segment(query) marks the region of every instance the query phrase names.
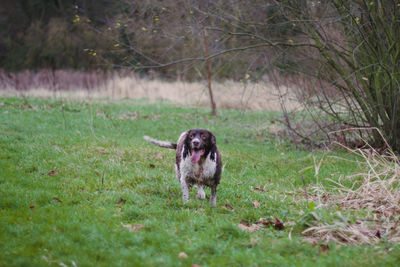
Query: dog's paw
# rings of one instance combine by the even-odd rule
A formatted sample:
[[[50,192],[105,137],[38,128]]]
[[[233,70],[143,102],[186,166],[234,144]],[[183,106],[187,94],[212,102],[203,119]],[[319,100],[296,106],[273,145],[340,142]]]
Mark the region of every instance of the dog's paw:
[[[197,198],[201,199],[205,199],[205,194],[204,190],[202,186],[198,186],[198,189]]]
[[[196,197],[200,199],[205,199],[205,192],[204,191],[200,191],[198,192]]]

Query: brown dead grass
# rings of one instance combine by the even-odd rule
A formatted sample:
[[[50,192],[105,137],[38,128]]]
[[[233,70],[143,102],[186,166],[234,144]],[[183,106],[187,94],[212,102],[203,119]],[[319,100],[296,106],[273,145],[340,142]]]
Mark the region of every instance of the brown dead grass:
[[[158,79],[141,78],[131,72],[105,72],[101,71],[83,72],[76,72],[64,70],[42,70],[37,72],[26,71],[19,73],[8,73],[0,71],[0,95],[8,95],[17,96],[21,95],[37,97],[60,97],[89,99],[96,98],[105,98],[118,99],[122,98],[147,99],[152,102],[160,100],[168,100],[175,104],[194,107],[209,107],[209,101],[207,88],[205,82],[165,81]],[[217,107],[221,109],[265,110],[276,111],[281,110],[278,91],[269,82],[262,82],[256,83],[248,81],[240,82],[226,81],[212,83]],[[301,107],[292,90],[286,88],[284,95],[285,106],[289,111]]]
[[[313,242],[324,242],[335,241],[341,244],[358,244],[363,243],[372,244],[381,241],[383,238],[389,242],[396,243],[400,242],[400,162],[398,157],[390,150],[385,155],[381,155],[371,147],[367,147],[367,149],[348,150],[360,157],[360,165],[364,167],[367,171],[363,173],[359,173],[346,178],[355,181],[351,187],[346,186],[340,181],[336,182],[331,180],[333,186],[329,188],[320,185],[312,188],[313,196],[313,200],[319,207],[323,206],[334,207],[340,206],[341,210],[365,210],[367,214],[366,218],[361,218],[352,224],[346,221],[339,221],[332,224],[328,224],[320,223],[303,231],[306,240]]]

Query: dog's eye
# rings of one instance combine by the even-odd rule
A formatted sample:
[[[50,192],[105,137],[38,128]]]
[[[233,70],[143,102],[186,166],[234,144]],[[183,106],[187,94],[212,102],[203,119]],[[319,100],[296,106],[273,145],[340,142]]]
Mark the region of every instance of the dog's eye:
[[[189,138],[190,136],[190,139],[192,139],[194,138],[194,134],[190,134]]]
[[[207,137],[204,135],[203,135],[200,137],[204,140],[206,140]]]

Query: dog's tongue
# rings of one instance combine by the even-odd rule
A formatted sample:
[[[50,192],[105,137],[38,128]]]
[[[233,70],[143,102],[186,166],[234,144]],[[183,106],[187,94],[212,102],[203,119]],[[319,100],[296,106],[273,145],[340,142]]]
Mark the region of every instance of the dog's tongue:
[[[191,157],[191,162],[193,163],[197,163],[202,155],[204,154],[204,150],[192,150]]]

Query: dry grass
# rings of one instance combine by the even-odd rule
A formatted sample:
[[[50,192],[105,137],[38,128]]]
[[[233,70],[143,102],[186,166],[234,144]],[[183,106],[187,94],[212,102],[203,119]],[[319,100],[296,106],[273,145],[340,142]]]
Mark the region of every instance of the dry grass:
[[[153,102],[159,100],[167,100],[176,104],[195,107],[205,107],[209,106],[208,94],[205,82],[193,82],[175,81],[169,82],[158,79],[141,78],[131,72],[105,72],[101,71],[83,72],[76,72],[64,70],[42,70],[35,73],[30,71],[18,73],[11,73],[0,72],[0,95],[24,95],[38,97],[59,97],[82,98],[118,98],[147,99]],[[213,82],[213,88],[218,109],[228,109],[263,110],[277,111],[281,110],[279,102],[279,94],[273,86],[266,82],[253,83],[248,81],[242,82],[227,81],[225,82]],[[294,110],[300,106],[292,90],[286,89],[284,98],[287,110]]]
[[[303,231],[306,240],[313,242],[321,242],[335,241],[341,244],[352,244],[367,243],[371,244],[383,240],[394,243],[400,242],[400,163],[398,158],[391,150],[385,155],[381,155],[371,147],[364,149],[349,150],[360,157],[360,163],[366,172],[353,175],[347,178],[354,181],[351,187],[343,185],[342,181],[336,182],[331,180],[333,186],[329,188],[320,185],[312,188],[313,193],[313,201],[319,206],[339,207],[343,210],[364,210],[367,214],[364,218],[358,219],[354,224],[344,220],[329,224],[320,223]]]

